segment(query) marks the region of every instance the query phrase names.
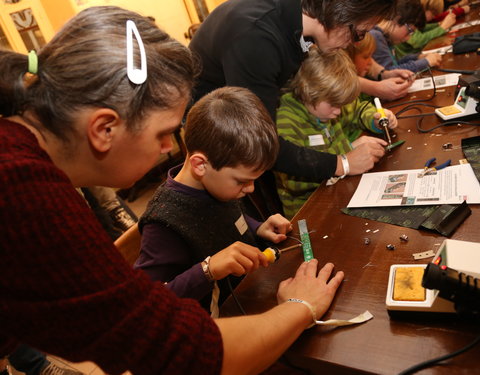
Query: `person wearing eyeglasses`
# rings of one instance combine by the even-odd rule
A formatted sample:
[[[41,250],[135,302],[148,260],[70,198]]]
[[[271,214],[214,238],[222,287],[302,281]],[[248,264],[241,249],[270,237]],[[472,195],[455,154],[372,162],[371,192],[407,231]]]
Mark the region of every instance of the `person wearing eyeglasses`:
[[[417,28],[422,29],[426,24],[425,13],[419,0],[400,0],[398,4],[396,12],[397,16],[394,20],[383,20],[376,25],[370,32],[376,40],[376,49],[373,55],[374,60],[379,64],[383,66],[385,70],[398,69],[406,69],[414,72],[418,72],[440,64],[441,62],[441,55],[437,53],[425,54],[426,55],[413,54],[407,55],[401,58],[397,58],[394,46],[407,41],[411,35]]]
[[[195,101],[218,87],[233,85],[251,89],[262,101],[274,120],[281,89],[298,70],[312,42],[324,52],[331,52],[346,47],[355,40],[360,38],[382,19],[392,17],[396,1],[373,0],[229,0],[216,8],[205,20],[195,34],[189,46],[200,58],[202,65],[202,70],[195,89]],[[312,150],[304,147],[296,146],[280,137],[280,151],[273,170],[282,172],[311,181],[318,181],[345,174],[345,169],[339,156]],[[352,158],[350,162],[350,174],[360,174],[373,167],[375,161],[385,153],[381,150],[372,150],[369,159],[361,162]]]
[[[461,7],[456,7],[449,11],[443,12],[443,0],[420,0],[424,9],[427,23],[424,28],[415,30],[406,42],[395,45],[395,51],[398,58],[414,53],[419,53],[427,44],[431,40],[446,34],[456,22],[457,18],[469,12],[470,8],[468,5]]]

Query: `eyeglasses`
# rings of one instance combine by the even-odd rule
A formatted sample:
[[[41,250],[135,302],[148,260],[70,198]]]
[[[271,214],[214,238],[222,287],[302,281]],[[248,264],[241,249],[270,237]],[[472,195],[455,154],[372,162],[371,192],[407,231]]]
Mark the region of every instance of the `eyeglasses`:
[[[405,24],[406,29],[407,27],[408,34],[411,34],[415,31],[413,27],[408,24]]]
[[[364,39],[366,34],[369,31],[367,30],[357,30],[353,24],[349,24],[349,28],[351,36],[352,42],[358,42]]]

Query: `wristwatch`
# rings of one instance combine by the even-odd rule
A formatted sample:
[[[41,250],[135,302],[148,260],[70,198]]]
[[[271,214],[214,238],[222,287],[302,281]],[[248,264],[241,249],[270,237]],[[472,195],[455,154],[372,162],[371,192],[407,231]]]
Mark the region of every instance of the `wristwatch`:
[[[380,81],[382,80],[382,73],[386,72],[385,71],[385,69],[383,69],[378,73],[377,80]]]
[[[202,269],[206,278],[210,281],[215,281],[215,280],[211,272],[209,267],[209,263],[211,258],[211,256],[209,256],[201,263]]]

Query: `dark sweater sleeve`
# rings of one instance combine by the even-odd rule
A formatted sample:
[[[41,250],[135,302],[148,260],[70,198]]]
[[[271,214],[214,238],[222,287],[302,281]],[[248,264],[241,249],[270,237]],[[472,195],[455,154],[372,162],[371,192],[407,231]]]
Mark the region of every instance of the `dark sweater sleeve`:
[[[275,58],[274,49],[265,41],[261,43],[248,40],[239,40],[225,52],[222,63],[225,73],[226,85],[246,87],[254,92],[262,101],[271,115],[274,121],[276,117],[276,112],[280,91],[276,83],[281,67],[278,62],[280,58]],[[282,172],[314,182],[319,182],[334,175],[337,165],[337,156],[295,145],[280,137],[280,151],[274,169]]]
[[[332,177],[335,173],[337,165],[337,155],[326,153],[316,151],[305,147],[301,147],[294,144],[279,137],[280,145],[280,149],[278,157],[274,167],[274,170],[298,177],[302,177],[311,182],[319,182],[325,179]]]
[[[428,60],[426,58],[418,59],[418,54],[412,54],[404,57],[398,61],[398,65],[395,67],[398,69],[405,69],[409,70],[413,72],[419,72],[428,68],[429,66]]]
[[[30,156],[23,159],[14,154],[10,160],[0,156],[0,212],[2,244],[0,254],[0,318],[2,325],[0,348],[8,341],[16,340],[75,362],[89,360],[96,363],[108,374],[120,374],[128,370],[135,374],[149,375],[160,374],[220,374],[223,353],[221,336],[217,326],[196,301],[178,298],[161,284],[152,282],[142,270],[134,270],[125,262],[84,201],[70,184],[69,180],[45,158],[34,162]]]
[[[169,228],[159,223],[151,223],[145,225],[142,230],[142,236],[141,249],[139,257],[135,264],[135,268],[142,268],[153,280],[167,282],[167,288],[174,292],[177,296],[185,298],[192,298],[200,300],[213,290],[213,283],[207,280],[199,263],[193,264],[187,243],[179,235]]]

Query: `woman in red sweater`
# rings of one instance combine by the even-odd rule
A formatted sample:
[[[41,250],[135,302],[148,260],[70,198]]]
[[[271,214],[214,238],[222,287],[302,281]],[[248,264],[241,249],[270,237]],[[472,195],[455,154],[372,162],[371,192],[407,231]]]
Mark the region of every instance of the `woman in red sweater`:
[[[160,283],[153,283],[141,270],[135,271],[126,263],[74,187],[95,186],[129,187],[152,167],[160,154],[172,150],[171,134],[178,127],[189,99],[196,68],[190,51],[157,28],[150,20],[137,14],[114,7],[94,7],[79,13],[41,50],[28,56],[8,51],[0,51],[0,265],[0,357],[9,353],[21,342],[73,361],[91,360],[112,375],[129,370],[135,374],[179,374],[256,373],[270,365],[312,322],[312,318],[321,317],[328,307],[343,277],[342,271],[330,279],[334,265],[328,264],[318,273],[316,260],[301,265],[294,278],[281,283],[278,294],[279,305],[265,313],[246,317],[212,320],[196,301],[178,298]]]

